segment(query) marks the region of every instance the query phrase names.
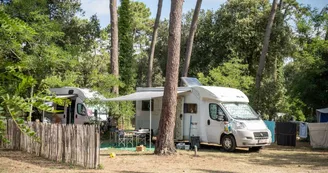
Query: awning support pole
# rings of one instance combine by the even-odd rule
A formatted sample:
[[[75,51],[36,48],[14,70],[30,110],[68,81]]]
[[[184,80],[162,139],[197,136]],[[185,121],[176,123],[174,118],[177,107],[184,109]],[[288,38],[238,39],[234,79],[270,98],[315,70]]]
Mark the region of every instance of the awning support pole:
[[[149,143],[150,149],[151,147],[151,142],[152,138],[151,131],[151,122],[152,108],[151,104],[152,105],[151,99],[153,98],[150,98],[150,106],[149,104],[150,110],[150,127],[149,131],[150,135],[148,136],[150,136]]]

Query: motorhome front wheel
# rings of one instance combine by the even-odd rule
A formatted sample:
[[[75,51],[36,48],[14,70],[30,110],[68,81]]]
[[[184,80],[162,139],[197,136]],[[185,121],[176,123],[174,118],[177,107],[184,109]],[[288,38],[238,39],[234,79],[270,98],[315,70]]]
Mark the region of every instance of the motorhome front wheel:
[[[228,152],[234,151],[236,147],[236,143],[234,137],[230,135],[225,135],[222,139],[222,143],[223,149],[226,151],[230,151]]]

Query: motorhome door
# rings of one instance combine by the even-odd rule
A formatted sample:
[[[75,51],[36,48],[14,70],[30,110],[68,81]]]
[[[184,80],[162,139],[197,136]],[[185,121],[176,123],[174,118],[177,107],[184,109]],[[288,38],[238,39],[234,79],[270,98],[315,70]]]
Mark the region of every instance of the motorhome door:
[[[81,99],[77,97],[76,101],[76,105],[75,118],[74,116],[75,120],[75,124],[84,124],[89,122],[87,111],[87,110]]]
[[[209,112],[207,116],[208,116],[206,122],[206,127],[207,139],[209,143],[214,143],[218,144],[220,139],[220,135],[221,135],[224,129],[224,122],[221,120],[219,120],[220,116],[224,115],[225,116],[223,111],[221,107],[218,104],[214,103],[209,103]]]
[[[74,115],[75,107],[76,100],[71,100],[71,104],[67,107],[66,112],[66,124],[73,124],[75,123],[74,119]]]

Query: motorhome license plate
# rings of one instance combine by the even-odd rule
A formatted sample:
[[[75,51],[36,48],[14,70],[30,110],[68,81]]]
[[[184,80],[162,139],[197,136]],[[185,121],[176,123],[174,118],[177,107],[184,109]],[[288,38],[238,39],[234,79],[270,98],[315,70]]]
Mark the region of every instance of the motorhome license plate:
[[[259,141],[258,139],[258,143],[267,143],[267,139],[260,139]]]

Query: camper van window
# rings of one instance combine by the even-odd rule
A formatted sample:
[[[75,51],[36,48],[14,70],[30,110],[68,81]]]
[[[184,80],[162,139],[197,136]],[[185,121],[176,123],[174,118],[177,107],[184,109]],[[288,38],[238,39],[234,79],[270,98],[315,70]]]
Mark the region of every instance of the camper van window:
[[[149,111],[150,109],[150,101],[149,100],[145,100],[143,101],[142,102],[142,111]],[[154,111],[154,100],[151,100],[151,110]]]
[[[64,106],[58,105],[56,107],[57,112],[58,111],[63,112],[64,110]]]
[[[81,115],[86,115],[86,109],[83,104],[79,103],[77,105],[77,113]]]
[[[216,120],[218,120],[220,114],[221,115],[225,115],[225,114],[219,105],[212,103],[209,105],[209,112],[211,119]]]
[[[185,103],[184,106],[184,113],[197,113],[197,104],[195,104]]]

